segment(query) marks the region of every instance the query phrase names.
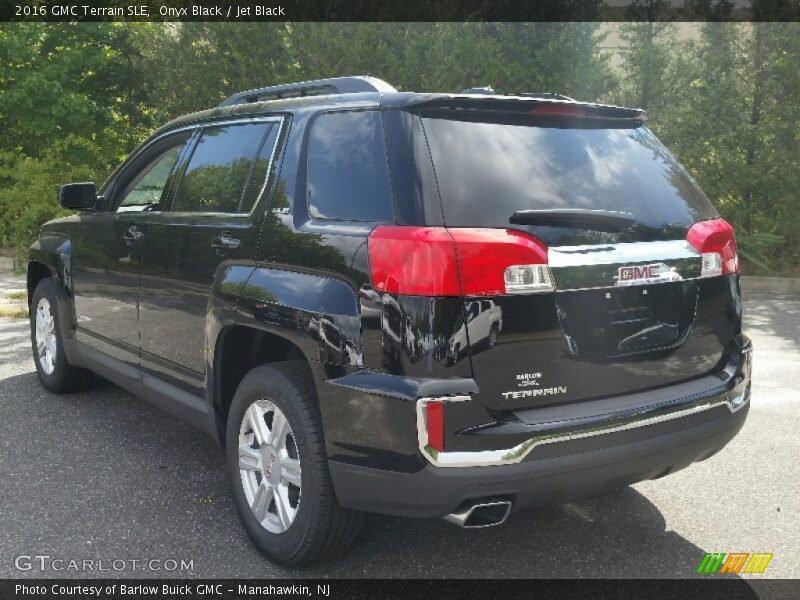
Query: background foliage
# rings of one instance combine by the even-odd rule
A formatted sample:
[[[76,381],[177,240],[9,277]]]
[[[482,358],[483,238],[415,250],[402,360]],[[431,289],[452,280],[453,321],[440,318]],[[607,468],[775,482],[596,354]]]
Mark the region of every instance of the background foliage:
[[[612,68],[612,55],[599,47],[609,27],[588,23],[168,23],[1,24],[0,35],[0,246],[12,246],[22,260],[41,223],[59,214],[54,199],[59,182],[104,179],[116,164],[157,126],[178,115],[210,107],[235,91],[269,84],[348,74],[372,74],[406,91],[453,91],[490,84],[499,92],[556,91],[583,100],[638,106],[649,110],[649,124],[692,173],[725,218],[735,225],[746,271],[798,273],[800,181],[800,23],[706,23],[699,39],[679,42],[674,34],[676,25],[664,21],[615,24],[626,47],[622,68]],[[725,1],[694,0],[697,12],[724,16],[732,4]],[[642,0],[630,6],[638,19],[660,10],[660,0]]]

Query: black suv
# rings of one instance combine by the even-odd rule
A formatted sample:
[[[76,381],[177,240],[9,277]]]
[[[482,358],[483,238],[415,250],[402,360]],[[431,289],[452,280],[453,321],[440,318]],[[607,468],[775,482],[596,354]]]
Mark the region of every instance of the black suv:
[[[258,548],[277,563],[300,566],[342,551],[358,533],[362,511],[414,517],[441,517],[463,528],[501,524],[513,510],[568,501],[673,472],[719,452],[742,427],[749,407],[751,343],[742,333],[737,251],[733,231],[671,154],[645,126],[641,110],[578,102],[555,94],[496,95],[480,89],[457,94],[404,93],[373,77],[348,77],[257,89],[237,94],[215,108],[176,119],[152,134],[97,191],[92,183],[72,183],[59,189],[60,205],[80,212],[45,224],[31,252],[28,274],[33,352],[38,374],[46,389],[62,393],[87,385],[95,372],[197,426],[224,446],[241,521]]]

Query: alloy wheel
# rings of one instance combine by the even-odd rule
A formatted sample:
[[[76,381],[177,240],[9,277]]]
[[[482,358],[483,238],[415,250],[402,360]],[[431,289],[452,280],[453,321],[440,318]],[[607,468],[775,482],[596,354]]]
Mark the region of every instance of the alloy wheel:
[[[53,373],[55,367],[57,351],[57,345],[55,329],[55,323],[49,300],[43,296],[39,301],[36,309],[35,326],[35,335],[36,347],[40,365],[45,374],[49,375]]]
[[[293,432],[285,415],[275,404],[266,399],[259,399],[252,403],[243,416],[239,434],[239,472],[247,501],[255,517],[266,530],[278,534],[286,532],[296,518],[299,507],[301,488],[301,463]]]

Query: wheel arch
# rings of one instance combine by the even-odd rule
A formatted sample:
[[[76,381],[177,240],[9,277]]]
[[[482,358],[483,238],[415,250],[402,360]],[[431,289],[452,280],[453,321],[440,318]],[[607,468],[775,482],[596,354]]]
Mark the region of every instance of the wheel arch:
[[[34,290],[43,279],[52,278],[53,274],[50,267],[38,260],[29,260],[27,268],[27,278],[26,285],[29,309],[31,303]]]
[[[54,285],[56,297],[60,332],[65,343],[65,352],[70,362],[77,364],[78,358],[70,342],[74,339],[75,317],[74,297],[72,287],[72,273],[71,269],[72,247],[70,239],[59,233],[43,231],[40,236],[30,249],[27,267],[26,282],[29,309],[33,309],[32,304],[34,291],[42,280],[50,279]]]
[[[332,369],[343,372],[348,368],[359,368],[363,362],[361,350],[361,319],[358,311],[356,291],[346,281],[319,273],[304,272],[257,263],[240,269],[228,264],[216,276],[209,307],[207,328],[209,377],[207,383],[208,400],[212,407],[220,440],[224,443],[225,429],[229,407],[237,386],[246,373],[254,367],[279,361],[295,360],[304,362],[317,392],[325,378],[319,370]]]
[[[246,374],[256,367],[276,362],[289,360],[300,361],[308,367],[310,377],[311,371],[307,358],[300,347],[287,338],[263,329],[245,325],[233,323],[221,329],[216,339],[214,347],[214,374],[212,386],[213,392],[212,403],[217,423],[217,429],[220,442],[224,446],[225,441],[227,417],[235,391]]]

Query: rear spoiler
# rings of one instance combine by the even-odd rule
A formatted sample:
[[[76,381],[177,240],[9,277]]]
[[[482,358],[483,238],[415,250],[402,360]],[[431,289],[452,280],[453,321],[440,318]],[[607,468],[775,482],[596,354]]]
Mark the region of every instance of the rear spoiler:
[[[527,115],[537,117],[574,118],[581,119],[626,121],[638,124],[643,123],[648,119],[645,110],[601,104],[578,102],[553,98],[508,96],[444,95],[428,95],[422,97],[416,102],[411,102],[405,109],[410,111],[444,116],[448,113],[455,118],[469,118],[470,113],[492,113],[497,116],[518,117]]]

